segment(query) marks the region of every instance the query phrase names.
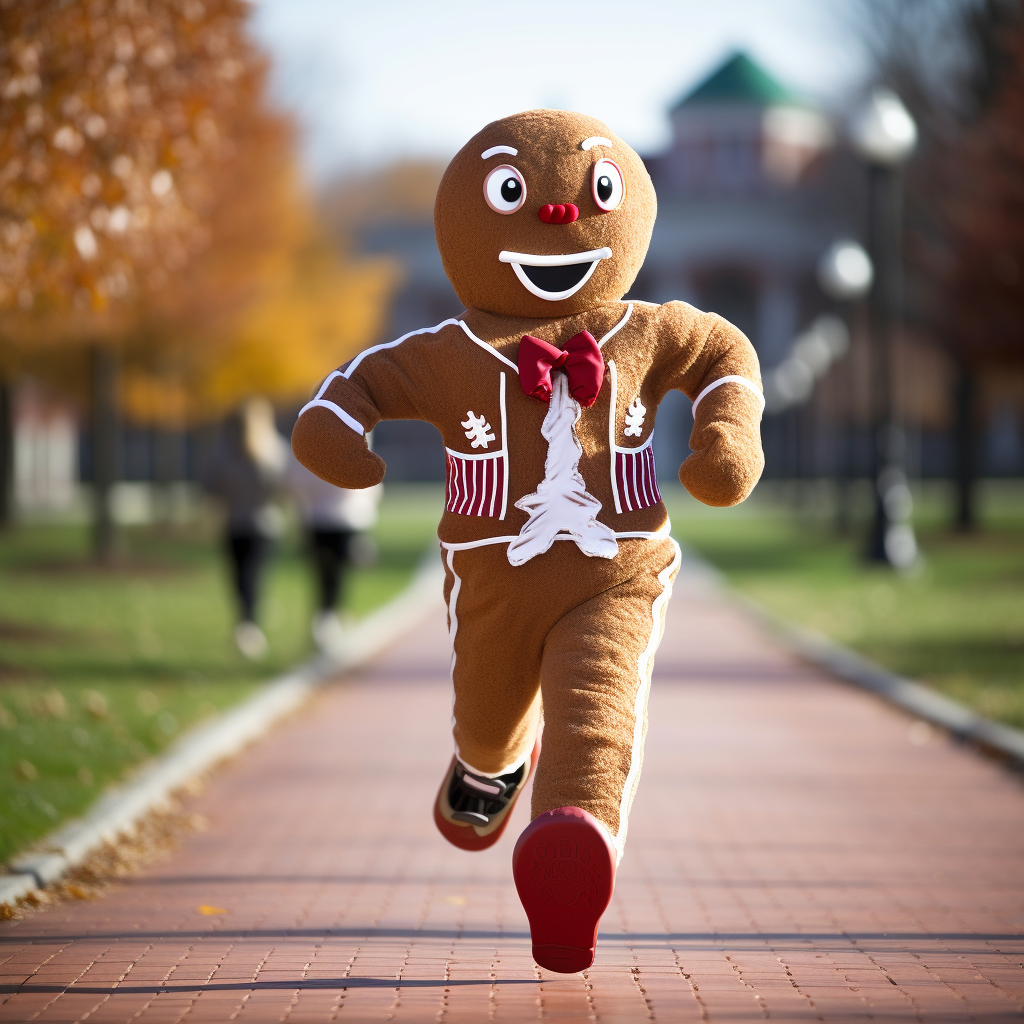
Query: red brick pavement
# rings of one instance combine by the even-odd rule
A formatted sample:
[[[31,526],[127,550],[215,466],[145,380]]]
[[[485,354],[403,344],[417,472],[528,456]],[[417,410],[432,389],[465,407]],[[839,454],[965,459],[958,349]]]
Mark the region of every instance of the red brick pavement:
[[[355,1022],[688,1021],[1020,1021],[1024,997],[1024,786],[998,767],[936,735],[925,743],[903,715],[796,662],[718,598],[683,588],[674,599],[655,677],[647,758],[616,897],[603,923],[597,963],[586,975],[558,976],[536,969],[509,871],[511,845],[528,818],[524,800],[504,841],[482,855],[457,852],[434,832],[430,811],[435,788],[449,757],[447,655],[440,613],[373,666],[330,690],[215,777],[196,807],[212,821],[210,831],[188,837],[174,857],[95,902],[62,906],[0,928],[0,1020],[7,1022]],[[224,908],[224,915],[203,916],[200,904]]]

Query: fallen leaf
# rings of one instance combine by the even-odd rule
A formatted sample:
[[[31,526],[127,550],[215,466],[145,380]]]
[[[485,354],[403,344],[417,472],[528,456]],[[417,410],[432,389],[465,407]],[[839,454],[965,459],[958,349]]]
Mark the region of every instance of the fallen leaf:
[[[199,913],[209,916],[225,914],[229,912],[227,909],[209,905],[201,905],[197,908]]]

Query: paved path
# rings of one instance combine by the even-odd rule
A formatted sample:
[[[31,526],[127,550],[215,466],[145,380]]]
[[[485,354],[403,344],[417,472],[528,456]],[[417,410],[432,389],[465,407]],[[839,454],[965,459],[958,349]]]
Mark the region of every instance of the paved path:
[[[1000,768],[935,736],[927,742],[903,715],[794,661],[716,597],[682,587],[674,600],[655,678],[647,759],[616,897],[604,921],[596,965],[587,975],[551,976],[532,965],[526,925],[508,874],[513,838],[528,820],[526,799],[502,844],[483,854],[462,854],[440,840],[429,816],[436,785],[449,757],[447,659],[441,612],[368,670],[330,690],[217,776],[195,807],[212,821],[208,832],[187,837],[177,855],[97,902],[66,905],[0,928],[0,1020],[7,1022],[339,1022],[708,1021],[1011,1021],[1024,1014],[1024,786]],[[203,916],[200,905],[225,908],[224,915]]]

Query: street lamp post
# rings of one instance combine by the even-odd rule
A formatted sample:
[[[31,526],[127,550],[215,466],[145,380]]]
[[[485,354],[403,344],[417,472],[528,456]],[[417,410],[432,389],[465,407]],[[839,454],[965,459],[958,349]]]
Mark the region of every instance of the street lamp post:
[[[875,270],[870,302],[872,362],[875,510],[868,551],[868,559],[900,569],[910,568],[917,560],[917,545],[911,521],[912,502],[905,469],[905,434],[895,412],[893,397],[893,355],[901,318],[902,302],[902,167],[917,145],[916,123],[895,93],[882,87],[874,89],[854,121],[851,134],[854,148],[869,169],[869,247]]]
[[[849,306],[864,298],[870,291],[874,277],[874,267],[869,255],[857,241],[843,238],[836,241],[821,255],[817,267],[817,278],[822,291],[836,303]],[[836,526],[839,534],[848,534],[850,523],[850,485],[853,474],[852,408],[849,387],[840,399],[838,448],[836,463],[837,492],[836,497]],[[848,322],[847,329],[851,337],[854,331]]]

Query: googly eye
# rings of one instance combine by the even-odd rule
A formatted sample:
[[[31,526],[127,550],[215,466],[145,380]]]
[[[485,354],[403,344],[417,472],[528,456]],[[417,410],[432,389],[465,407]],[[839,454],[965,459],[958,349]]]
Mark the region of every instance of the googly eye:
[[[520,172],[510,165],[500,165],[489,172],[484,183],[484,197],[489,207],[496,212],[507,215],[515,212],[523,206],[527,192],[525,182]]]
[[[624,182],[621,170],[615,162],[609,159],[601,159],[593,166],[592,190],[594,201],[602,211],[609,212],[617,208],[620,204],[624,196]]]

